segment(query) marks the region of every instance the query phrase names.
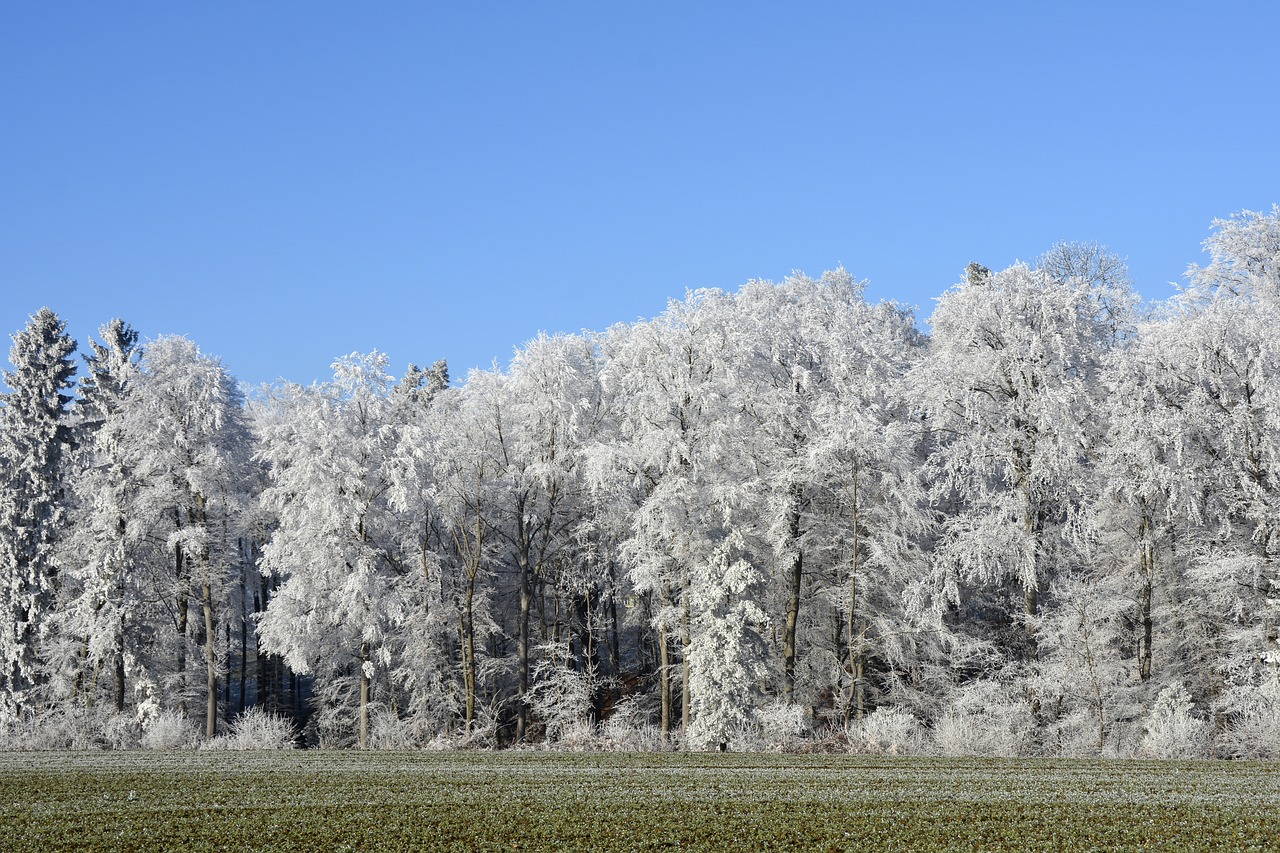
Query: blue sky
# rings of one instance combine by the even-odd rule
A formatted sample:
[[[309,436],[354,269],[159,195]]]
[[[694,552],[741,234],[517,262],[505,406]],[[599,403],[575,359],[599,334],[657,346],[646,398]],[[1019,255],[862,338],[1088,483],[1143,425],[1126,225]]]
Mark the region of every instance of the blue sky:
[[[655,314],[687,288],[723,287],[842,265],[871,283],[868,295],[918,304],[922,319],[972,259],[997,269],[1038,255],[1057,240],[1098,240],[1128,258],[1137,288],[1149,298],[1164,298],[1199,252],[1213,218],[1280,203],[1280,65],[1275,61],[1280,4],[1270,3],[429,3],[3,3],[0,13],[0,331],[14,332],[43,304],[58,310],[80,342],[115,315],[149,336],[186,333],[246,382],[324,379],[335,355],[377,348],[389,354],[394,371],[446,357],[457,379],[538,333],[594,329]]]

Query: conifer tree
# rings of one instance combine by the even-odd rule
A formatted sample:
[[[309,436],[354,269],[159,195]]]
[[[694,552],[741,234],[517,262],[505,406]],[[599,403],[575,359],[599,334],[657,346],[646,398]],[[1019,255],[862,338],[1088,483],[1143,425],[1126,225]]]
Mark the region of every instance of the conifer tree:
[[[70,438],[65,409],[71,398],[63,392],[71,387],[75,368],[72,358],[77,343],[65,332],[65,323],[51,310],[45,307],[31,317],[25,329],[13,335],[10,359],[14,369],[3,373],[9,391],[3,395],[3,407],[0,411],[0,566],[0,616],[4,630],[0,632],[0,721],[11,723],[32,709],[35,669],[43,625],[56,588],[57,570],[52,555],[64,512],[61,465]]]
[[[62,615],[69,633],[79,639],[85,667],[111,669],[115,710],[125,710],[126,625],[138,621],[137,602],[131,601],[138,583],[135,569],[139,532],[128,527],[139,488],[138,478],[127,454],[124,439],[125,395],[136,377],[142,352],[137,331],[118,318],[99,328],[102,343],[90,339],[91,354],[85,356],[86,375],[81,379],[79,400],[76,405],[78,441],[76,472],[71,485],[77,498],[66,548],[66,569],[75,581],[70,590],[64,589]]]

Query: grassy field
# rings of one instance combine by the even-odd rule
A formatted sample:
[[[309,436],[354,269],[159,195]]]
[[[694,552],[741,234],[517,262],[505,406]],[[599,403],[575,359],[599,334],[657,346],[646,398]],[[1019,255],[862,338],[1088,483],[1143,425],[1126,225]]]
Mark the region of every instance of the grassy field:
[[[197,850],[816,850],[1280,850],[1280,765],[1263,763],[936,759],[875,759],[847,756],[495,753],[374,753],[312,751],[275,753],[0,753],[0,849],[13,851],[182,849]]]

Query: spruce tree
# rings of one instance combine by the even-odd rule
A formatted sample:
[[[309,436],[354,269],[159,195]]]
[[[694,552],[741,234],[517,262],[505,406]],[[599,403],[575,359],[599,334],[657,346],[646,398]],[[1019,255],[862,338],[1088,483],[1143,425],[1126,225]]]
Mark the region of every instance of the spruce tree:
[[[138,532],[130,534],[128,523],[140,486],[124,441],[126,393],[138,374],[142,352],[137,331],[118,318],[98,329],[103,343],[89,339],[91,354],[84,355],[86,374],[81,378],[78,403],[74,406],[76,455],[71,486],[74,498],[63,550],[63,580],[59,610],[67,632],[80,640],[78,686],[96,684],[97,678],[89,678],[88,668],[113,671],[114,703],[117,711],[124,711],[127,633],[139,615],[132,611],[130,599],[138,597],[136,556]]]
[[[8,390],[0,410],[0,588],[0,722],[11,723],[30,710],[41,631],[57,582],[53,551],[64,507],[60,465],[70,437],[65,408],[72,398],[63,392],[73,385],[75,341],[65,333],[65,323],[46,307],[31,317],[25,329],[13,335],[10,359],[14,369],[3,373]]]

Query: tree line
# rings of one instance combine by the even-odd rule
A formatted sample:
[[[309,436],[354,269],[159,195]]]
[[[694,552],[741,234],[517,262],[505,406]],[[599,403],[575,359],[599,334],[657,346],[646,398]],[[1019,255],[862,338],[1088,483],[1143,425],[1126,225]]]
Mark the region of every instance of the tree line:
[[[1142,305],[1120,258],[1095,244],[1059,244],[1034,262],[992,271],[973,263],[918,330],[912,309],[871,302],[847,270],[691,293],[655,318],[579,335],[539,336],[519,349],[507,369],[478,370],[451,386],[445,362],[392,377],[380,352],[339,357],[327,382],[243,390],[220,362],[181,336],[146,341],[121,319],[103,326],[81,359],[57,314],[44,308],[14,337],[0,415],[0,724],[17,740],[59,730],[93,742],[146,743],[146,732],[193,725],[210,741],[252,707],[296,719],[309,742],[333,746],[641,743],[692,748],[855,741],[870,749],[1036,754],[1280,755],[1280,534],[1280,208],[1218,220],[1184,289],[1164,303]]]

